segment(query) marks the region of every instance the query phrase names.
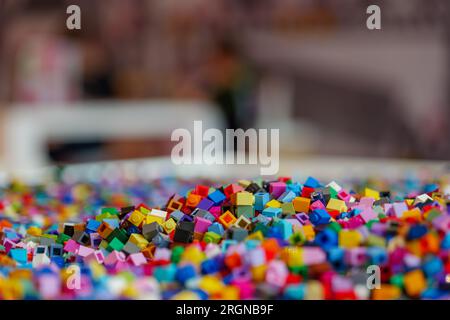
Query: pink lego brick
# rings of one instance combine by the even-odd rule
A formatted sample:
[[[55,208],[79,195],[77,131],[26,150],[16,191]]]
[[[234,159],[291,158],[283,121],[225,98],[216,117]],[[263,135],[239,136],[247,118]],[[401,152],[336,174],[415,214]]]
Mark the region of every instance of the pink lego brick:
[[[242,282],[234,281],[231,283],[239,288],[240,295],[240,299],[250,299],[253,297],[255,289],[253,284],[250,282]]]
[[[348,265],[357,267],[361,266],[365,264],[367,259],[366,249],[362,247],[358,248],[353,248],[346,250],[344,259]]]
[[[353,285],[352,280],[339,275],[335,275],[331,280],[332,290],[335,292],[339,292],[348,291],[353,289]]]
[[[78,255],[84,258],[95,252],[95,250],[91,248],[87,247],[81,245],[78,250]]]
[[[441,215],[441,216],[434,218],[432,224],[433,222],[434,227],[439,230],[444,232],[448,232],[450,229],[450,216],[448,215]]]
[[[3,243],[3,244],[5,248],[7,254],[11,249],[16,247],[16,245],[13,241],[9,239],[5,239]]]
[[[360,208],[365,207],[372,207],[375,200],[373,198],[369,197],[363,197],[360,199],[359,206]]]
[[[313,202],[310,206],[311,211],[313,211],[317,209],[325,209],[325,207],[323,203],[319,200],[317,200]]]
[[[393,205],[393,209],[396,217],[402,217],[403,213],[406,211],[408,211],[408,208],[405,202],[395,202]]]
[[[128,256],[127,261],[135,266],[139,266],[147,263],[147,260],[144,255],[140,252],[139,253],[135,253]]]
[[[346,227],[350,229],[355,229],[359,227],[364,224],[364,223],[361,217],[357,216],[356,217],[350,218],[347,222]]]
[[[359,215],[363,220],[366,223],[371,220],[374,220],[378,218],[378,214],[371,208],[365,208]]]
[[[266,257],[265,252],[262,248],[256,248],[252,250],[248,253],[248,255],[249,259],[248,259],[251,266],[259,266],[263,265],[266,261]]]
[[[221,215],[221,207],[219,206],[214,206],[209,209],[209,212],[217,218]]]
[[[281,287],[285,284],[288,274],[288,270],[285,264],[281,261],[277,260],[274,260],[269,263],[266,273],[266,277],[265,279],[266,283],[279,287]]]
[[[104,262],[104,256],[102,251],[98,250],[95,251],[91,253],[87,256],[84,259],[85,262],[89,262],[94,261],[100,264],[103,264]]]
[[[195,219],[195,223],[194,232],[200,233],[204,233],[208,231],[208,227],[212,224],[212,222],[206,219],[200,217],[196,217]]]
[[[66,243],[64,247],[64,251],[73,253],[77,253],[78,248],[79,250],[80,245],[78,243],[71,239],[69,239]]]
[[[339,191],[337,195],[339,199],[340,199],[347,202],[350,200],[351,196],[351,195],[346,192],[346,191],[342,189],[343,190]]]
[[[165,260],[166,261],[170,261],[171,257],[171,252],[169,249],[165,248],[156,248],[155,252],[154,253],[154,260],[157,261]]]
[[[119,261],[114,264],[112,269],[115,273],[119,273],[119,272],[127,270],[129,268],[129,264],[125,261]]]
[[[269,193],[275,198],[279,198],[286,190],[286,183],[282,182],[271,182],[269,186]]]
[[[61,290],[61,280],[58,274],[46,274],[39,276],[39,277],[37,281],[39,289],[39,292],[43,299],[56,299],[60,296]]]
[[[125,261],[125,254],[122,252],[121,252],[114,250],[105,258],[104,263],[106,265],[114,265],[118,262],[121,261]]]
[[[304,247],[303,250],[303,260],[304,264],[308,266],[311,265],[318,264],[322,263],[326,261],[326,254],[321,248],[315,247]]]

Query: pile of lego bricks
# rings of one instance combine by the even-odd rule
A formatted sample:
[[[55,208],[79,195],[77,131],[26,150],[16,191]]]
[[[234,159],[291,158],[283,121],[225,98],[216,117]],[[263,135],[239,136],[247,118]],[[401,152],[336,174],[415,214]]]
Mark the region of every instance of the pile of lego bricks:
[[[55,182],[33,187],[15,182],[0,190],[0,299],[405,299],[448,299],[450,286],[450,223],[449,184],[446,180],[426,182],[408,179],[394,183],[359,181],[346,188],[336,182],[323,183],[312,177],[302,181],[283,177],[272,181],[256,180],[242,180],[229,184],[220,185],[205,181],[184,181],[172,178],[156,180],[150,183],[115,183],[111,185]]]

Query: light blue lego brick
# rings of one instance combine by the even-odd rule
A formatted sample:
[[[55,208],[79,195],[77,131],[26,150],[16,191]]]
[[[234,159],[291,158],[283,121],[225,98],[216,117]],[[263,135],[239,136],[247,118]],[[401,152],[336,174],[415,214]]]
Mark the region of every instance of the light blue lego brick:
[[[315,178],[310,176],[310,178],[309,176],[304,184],[307,187],[313,188],[317,188],[321,186],[320,182],[316,179]]]
[[[9,251],[9,253],[12,259],[13,259],[18,263],[23,264],[27,263],[27,250],[22,248],[14,248]]]
[[[265,208],[262,212],[262,214],[266,216],[271,218],[280,216],[282,212],[282,209],[280,208],[275,208],[269,207],[271,208]]]
[[[224,228],[223,227],[220,223],[216,222],[215,222],[209,226],[208,229],[209,232],[213,232],[221,236],[223,236],[224,232]]]
[[[103,219],[104,222],[108,223],[109,226],[113,228],[119,228],[119,222],[121,222],[117,219]]]
[[[285,191],[278,199],[278,201],[285,203],[288,202],[292,202],[296,196],[296,194],[292,191]]]
[[[259,192],[255,194],[255,200],[254,209],[258,211],[262,211],[264,209],[265,205],[269,200],[270,202],[270,197],[269,193],[265,193]]]

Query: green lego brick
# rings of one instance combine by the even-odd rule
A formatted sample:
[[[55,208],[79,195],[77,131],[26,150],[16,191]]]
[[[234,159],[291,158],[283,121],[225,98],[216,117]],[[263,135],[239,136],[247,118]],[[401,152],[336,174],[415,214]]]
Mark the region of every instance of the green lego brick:
[[[105,219],[108,219],[112,217],[114,215],[112,215],[108,212],[103,213],[102,211],[102,213],[96,216],[95,219],[100,222],[101,222]]]
[[[129,237],[126,232],[126,231],[122,229],[116,228],[110,233],[106,239],[108,242],[108,243],[112,241],[115,237],[123,243],[125,243],[128,241]]]
[[[338,223],[334,221],[332,221],[332,222],[328,224],[327,228],[328,228],[336,232],[337,233],[342,229],[341,225]]]
[[[292,202],[286,202],[288,203],[283,203],[281,204],[282,214],[288,216],[296,214],[294,207]]]
[[[237,217],[239,217],[242,215],[243,215],[247,218],[253,218],[255,214],[255,211],[253,206],[249,205],[250,206],[237,206],[235,212]]]
[[[306,239],[305,235],[304,234],[300,232],[295,232],[297,233],[293,233],[289,239],[290,243],[294,245],[301,245],[305,243]]]
[[[206,232],[204,236],[203,241],[207,243],[219,243],[222,238],[221,236],[213,232]]]
[[[117,208],[111,207],[107,207],[109,208],[102,208],[101,213],[102,214],[119,215],[120,213],[120,212]]]
[[[172,252],[171,261],[174,263],[179,263],[179,262],[184,251],[184,248],[181,246],[177,246],[173,248]]]
[[[390,279],[390,283],[395,286],[396,286],[401,289],[403,288],[404,284],[404,276],[401,274],[395,274],[397,275],[393,275]]]
[[[113,238],[112,241],[109,242],[108,249],[116,250],[117,251],[121,251],[124,246],[124,244],[117,238]]]
[[[56,242],[59,244],[63,244],[70,239],[71,239],[71,237],[65,234],[62,233],[58,235]]]

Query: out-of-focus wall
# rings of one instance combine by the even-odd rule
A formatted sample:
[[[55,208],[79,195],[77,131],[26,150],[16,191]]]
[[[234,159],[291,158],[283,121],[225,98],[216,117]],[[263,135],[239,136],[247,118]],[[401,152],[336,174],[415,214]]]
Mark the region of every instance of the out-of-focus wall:
[[[125,109],[128,101],[151,101],[157,99],[206,102],[217,107],[206,112],[220,112],[228,128],[263,126],[280,128],[283,154],[302,154],[441,159],[450,159],[449,126],[450,111],[448,83],[449,1],[443,0],[376,1],[382,12],[382,31],[369,31],[366,27],[368,1],[350,0],[335,1],[331,0],[199,0],[189,1],[111,0],[107,2],[87,0],[0,0],[0,101],[3,114],[19,103],[29,105],[30,110],[50,104],[65,105],[89,104],[93,100],[117,101]],[[121,140],[68,144],[63,141],[53,141],[48,148],[55,163],[86,158],[81,153],[96,158],[113,152],[117,157],[146,156],[138,151],[148,146],[157,154],[168,149],[168,141],[156,142],[144,137],[139,141]],[[65,26],[66,9],[69,4],[78,4],[82,11],[82,29],[70,31]]]

